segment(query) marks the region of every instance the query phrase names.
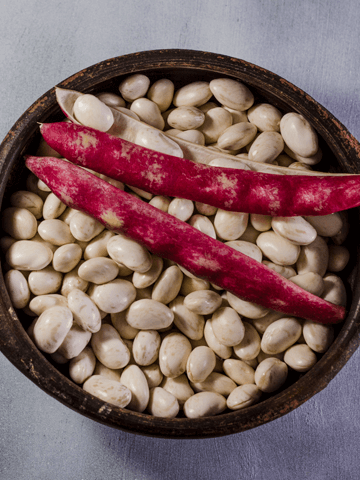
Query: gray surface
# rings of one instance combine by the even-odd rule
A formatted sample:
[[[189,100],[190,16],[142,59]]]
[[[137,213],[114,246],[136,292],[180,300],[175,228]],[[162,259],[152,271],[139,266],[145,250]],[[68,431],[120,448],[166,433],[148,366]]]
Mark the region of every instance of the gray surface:
[[[23,111],[45,91],[80,69],[107,58],[137,51],[164,48],[185,48],[210,51],[245,59],[277,73],[303,89],[331,111],[356,137],[360,139],[359,104],[359,37],[360,11],[357,0],[337,1],[269,1],[252,0],[190,1],[154,0],[50,1],[0,0],[0,138],[4,136]],[[360,405],[359,350],[324,391],[287,416],[251,431],[218,439],[178,441],[147,438],[112,430],[75,413],[49,397],[23,376],[0,354],[0,480],[99,479],[245,479],[359,479],[359,449]]]

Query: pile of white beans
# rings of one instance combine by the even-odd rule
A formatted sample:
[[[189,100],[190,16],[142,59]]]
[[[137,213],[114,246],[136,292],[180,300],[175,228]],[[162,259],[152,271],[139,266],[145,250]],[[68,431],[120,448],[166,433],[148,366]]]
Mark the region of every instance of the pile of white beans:
[[[0,241],[5,258],[3,265],[6,285],[14,307],[35,318],[27,331],[34,344],[59,364],[69,363],[69,377],[90,393],[111,404],[160,417],[173,418],[182,410],[186,417],[194,418],[219,414],[227,409],[238,410],[258,402],[262,394],[276,392],[286,381],[289,368],[297,372],[306,372],[317,362],[318,356],[326,351],[333,341],[333,327],[284,315],[242,300],[203,279],[197,278],[174,263],[154,256],[137,243],[107,230],[97,221],[82,213],[67,207],[32,173],[27,178],[27,191],[18,191],[11,195],[9,207],[2,211],[2,227],[6,234]],[[242,159],[307,170],[321,159],[317,135],[306,119],[296,113],[282,114],[276,107],[265,103],[253,105],[254,97],[246,86],[234,80],[225,78],[191,83],[174,92],[174,83],[162,78],[151,85],[148,76],[136,74],[125,79],[119,86],[120,95],[106,92],[97,96],[83,95],[74,105],[74,115],[79,122],[106,131],[111,127],[113,116],[110,107],[176,137],[233,155],[233,160],[224,158],[212,161],[212,165],[243,168]],[[104,179],[191,225],[195,228],[264,264],[308,291],[336,304],[346,305],[345,286],[337,273],[344,269],[349,259],[349,250],[343,245],[348,229],[347,216],[342,213],[319,217],[295,217],[287,218],[229,212],[184,199],[155,196],[100,175]],[[54,154],[41,142],[38,155]]]

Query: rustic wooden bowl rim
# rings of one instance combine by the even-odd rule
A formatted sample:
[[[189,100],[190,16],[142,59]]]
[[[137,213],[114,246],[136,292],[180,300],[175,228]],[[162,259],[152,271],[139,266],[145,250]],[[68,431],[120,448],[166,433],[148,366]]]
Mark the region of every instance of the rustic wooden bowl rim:
[[[0,324],[0,350],[17,368],[44,391],[75,411],[106,425],[134,433],[167,438],[200,438],[220,436],[244,431],[264,424],[288,413],[322,390],[346,363],[359,345],[359,305],[360,291],[355,270],[352,303],[340,333],[329,350],[311,370],[292,385],[274,396],[246,409],[211,417],[196,419],[179,418],[171,419],[158,418],[115,407],[85,392],[56,369],[32,343],[19,320],[8,296],[2,275],[0,279],[0,309],[2,320]],[[177,71],[194,70],[207,74],[232,77],[245,82],[251,87],[260,89],[285,102],[293,109],[306,116],[331,148],[342,170],[351,173],[359,173],[358,161],[360,145],[342,124],[329,112],[303,91],[280,77],[262,68],[242,60],[213,53],[189,50],[172,49],[139,52],[106,60],[76,73],[59,84],[60,87],[91,93],[100,82],[106,82],[120,76],[140,72],[159,71],[172,69]],[[30,139],[38,133],[38,122],[44,122],[59,111],[55,98],[54,87],[32,104],[10,130],[0,147],[0,198],[1,202],[13,166],[24,155]]]

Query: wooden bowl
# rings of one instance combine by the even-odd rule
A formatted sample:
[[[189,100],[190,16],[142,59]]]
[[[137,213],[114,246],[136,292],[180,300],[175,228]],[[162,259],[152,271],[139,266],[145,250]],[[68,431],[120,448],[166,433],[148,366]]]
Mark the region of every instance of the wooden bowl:
[[[74,410],[105,425],[135,433],[168,438],[199,438],[220,436],[239,432],[256,427],[288,413],[322,390],[345,364],[359,345],[359,284],[357,277],[359,258],[356,245],[349,244],[352,261],[344,275],[348,290],[348,315],[345,322],[338,326],[336,339],[330,348],[308,373],[291,375],[281,391],[273,396],[264,397],[260,403],[246,409],[205,418],[193,419],[182,418],[164,419],[115,407],[85,392],[68,378],[66,370],[52,364],[51,359],[36,348],[25,331],[31,320],[21,313],[17,314],[12,306],[4,284],[4,278],[0,278],[1,313],[0,334],[0,348],[4,355],[23,373],[44,391]],[[318,132],[327,163],[323,169],[352,173],[360,173],[359,163],[360,145],[342,124],[312,98],[295,86],[267,70],[238,59],[205,52],[182,50],[160,50],[142,52],[106,60],[79,72],[62,82],[59,86],[87,93],[96,93],[102,91],[116,91],[122,78],[136,72],[143,72],[153,81],[162,77],[170,78],[178,87],[196,80],[209,80],[223,76],[240,80],[248,85],[258,101],[268,101],[284,111],[296,111],[304,115]],[[0,164],[1,174],[0,197],[6,207],[10,192],[23,188],[27,171],[24,166],[23,153],[35,153],[40,138],[37,122],[59,121],[62,116],[55,99],[53,88],[36,101],[20,118],[9,132],[0,147]],[[354,231],[359,225],[358,208],[350,212],[351,227]]]

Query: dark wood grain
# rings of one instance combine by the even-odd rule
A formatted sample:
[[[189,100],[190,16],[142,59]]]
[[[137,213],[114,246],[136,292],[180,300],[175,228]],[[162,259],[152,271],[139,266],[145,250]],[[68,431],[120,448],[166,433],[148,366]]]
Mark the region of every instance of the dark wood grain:
[[[26,333],[24,326],[30,319],[19,318],[12,306],[1,275],[0,282],[0,350],[17,368],[47,393],[74,410],[92,419],[112,427],[144,435],[172,438],[199,438],[220,436],[248,430],[287,414],[327,386],[330,381],[349,359],[359,345],[359,302],[360,294],[358,278],[359,257],[356,244],[350,245],[353,261],[347,272],[347,280],[349,291],[348,315],[345,322],[339,327],[336,339],[330,349],[308,373],[296,377],[295,383],[288,382],[277,395],[267,398],[250,408],[213,417],[197,419],[178,418],[172,419],[161,419],[112,406],[85,392],[68,378],[65,372],[61,373],[33,344]],[[234,78],[244,82],[251,88],[257,100],[266,100],[285,111],[296,111],[305,115],[319,133],[322,147],[327,161],[326,165],[319,164],[322,169],[352,173],[360,172],[359,163],[360,145],[344,126],[323,107],[303,91],[275,74],[242,60],[206,52],[183,50],[158,50],[138,53],[110,59],[81,71],[63,81],[59,86],[90,93],[106,90],[116,91],[122,78],[135,72],[145,72],[152,81],[164,77],[171,78],[177,87],[196,80],[210,80],[221,76]],[[55,99],[53,88],[36,101],[20,118],[9,132],[0,147],[0,199],[6,205],[9,193],[22,185],[26,173],[22,156],[24,152],[34,153],[39,139],[37,122],[55,121],[62,117]],[[358,209],[350,213],[352,228],[354,232],[359,224]]]

